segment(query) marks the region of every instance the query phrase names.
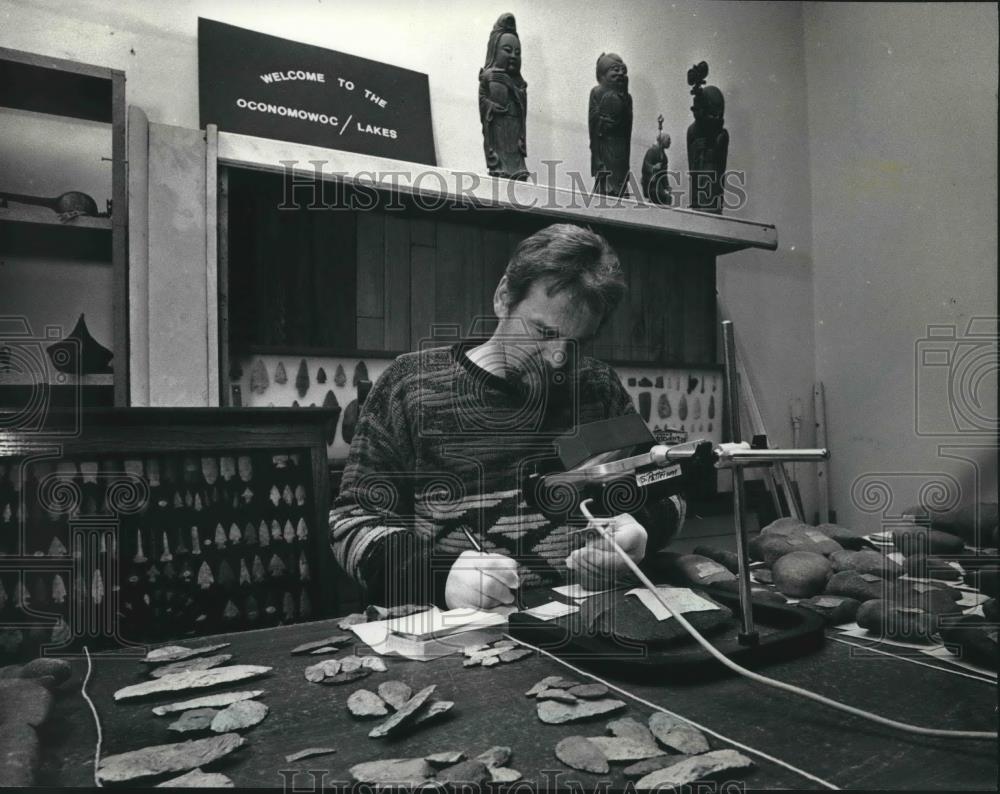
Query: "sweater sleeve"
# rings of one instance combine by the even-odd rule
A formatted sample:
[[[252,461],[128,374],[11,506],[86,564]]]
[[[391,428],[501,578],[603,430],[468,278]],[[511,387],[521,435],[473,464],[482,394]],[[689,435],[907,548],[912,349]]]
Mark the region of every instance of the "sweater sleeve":
[[[330,544],[336,561],[345,572],[366,589],[368,602],[388,605],[411,600],[411,585],[405,572],[422,568],[413,561],[420,556],[423,538],[431,535],[414,515],[414,487],[416,463],[410,412],[406,403],[406,366],[398,359],[391,364],[374,385],[360,413],[340,487],[329,514]]]

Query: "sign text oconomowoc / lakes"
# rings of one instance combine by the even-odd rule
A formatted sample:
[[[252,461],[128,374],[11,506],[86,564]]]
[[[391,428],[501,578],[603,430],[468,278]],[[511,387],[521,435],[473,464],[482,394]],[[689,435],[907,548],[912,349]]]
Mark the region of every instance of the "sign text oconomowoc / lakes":
[[[281,139],[435,165],[427,75],[353,56],[202,19],[199,23],[199,69],[201,124],[216,123],[220,130]]]

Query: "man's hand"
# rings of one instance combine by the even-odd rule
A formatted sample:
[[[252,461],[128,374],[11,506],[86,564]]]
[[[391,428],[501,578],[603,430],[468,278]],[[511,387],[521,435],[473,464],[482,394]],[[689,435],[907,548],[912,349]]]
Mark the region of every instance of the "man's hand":
[[[471,551],[464,551],[452,566],[446,584],[445,599],[448,609],[467,607],[479,609],[492,609],[502,605],[514,604],[515,598],[514,591],[520,586],[516,561],[506,555]]]
[[[571,553],[566,559],[567,568],[576,572],[579,584],[588,590],[596,590],[613,584],[631,573],[626,563],[603,535],[594,530],[589,533],[587,544]],[[634,562],[639,563],[644,559],[647,540],[646,529],[627,512],[610,519],[594,519],[592,523],[601,523],[616,542]]]

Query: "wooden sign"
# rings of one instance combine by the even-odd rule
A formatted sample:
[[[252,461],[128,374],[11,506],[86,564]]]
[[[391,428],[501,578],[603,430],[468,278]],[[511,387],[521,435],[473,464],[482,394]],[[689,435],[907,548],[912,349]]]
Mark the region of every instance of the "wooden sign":
[[[199,102],[201,127],[214,123],[221,130],[432,165],[436,165],[431,120],[428,79],[426,74],[205,19],[199,17]]]

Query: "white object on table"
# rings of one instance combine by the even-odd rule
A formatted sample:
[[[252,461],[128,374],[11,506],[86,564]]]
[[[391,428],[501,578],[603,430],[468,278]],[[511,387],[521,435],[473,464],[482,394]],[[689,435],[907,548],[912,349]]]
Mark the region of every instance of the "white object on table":
[[[526,614],[541,620],[546,621],[565,616],[579,611],[579,607],[561,602],[556,601],[552,601],[545,604],[529,609],[523,611],[522,614]]]
[[[658,592],[670,608],[669,612],[652,593],[643,588],[636,588],[628,591],[625,595],[633,595],[638,597],[641,602],[654,616],[659,621],[672,617],[677,613],[720,610],[719,606],[699,596],[688,588],[670,587],[657,587]]]

